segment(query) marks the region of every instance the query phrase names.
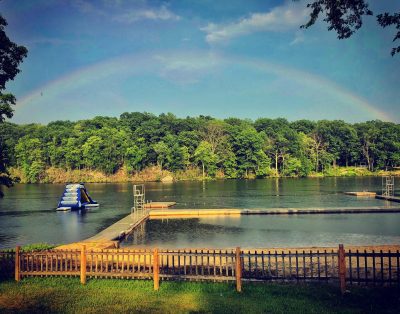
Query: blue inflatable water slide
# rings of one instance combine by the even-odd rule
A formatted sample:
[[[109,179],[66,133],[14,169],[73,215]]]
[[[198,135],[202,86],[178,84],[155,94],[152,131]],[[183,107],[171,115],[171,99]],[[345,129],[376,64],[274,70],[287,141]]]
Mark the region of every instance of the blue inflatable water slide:
[[[91,207],[96,207],[100,205],[90,197],[83,183],[79,184],[70,184],[66,185],[64,192],[58,204],[57,210],[62,211],[70,210],[74,210]]]

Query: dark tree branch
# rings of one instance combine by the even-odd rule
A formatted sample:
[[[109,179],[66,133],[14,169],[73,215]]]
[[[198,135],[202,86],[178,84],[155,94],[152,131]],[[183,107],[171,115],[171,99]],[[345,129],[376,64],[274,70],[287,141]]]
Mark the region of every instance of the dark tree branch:
[[[395,25],[396,29],[398,30],[393,40],[393,42],[399,39],[400,37],[400,13],[389,14],[388,12],[381,14],[377,15],[377,20],[380,25],[384,28],[388,26]],[[400,45],[396,47],[392,48],[391,55],[394,56],[395,54],[400,52]]]
[[[361,28],[363,24],[362,20],[363,16],[369,16],[373,15],[366,0],[316,0],[307,4],[307,8],[311,8],[310,17],[308,22],[299,27],[306,29],[315,24],[321,14],[326,17],[322,19],[328,24],[328,31],[335,30],[339,39],[345,39],[351,37],[357,30]],[[393,40],[394,42],[400,38],[400,13],[395,13],[391,14],[387,12],[377,15],[377,21],[380,26],[385,27],[394,25],[398,31],[397,32]],[[400,46],[392,48],[391,54],[393,56],[400,52]],[[296,2],[300,0],[292,0]]]

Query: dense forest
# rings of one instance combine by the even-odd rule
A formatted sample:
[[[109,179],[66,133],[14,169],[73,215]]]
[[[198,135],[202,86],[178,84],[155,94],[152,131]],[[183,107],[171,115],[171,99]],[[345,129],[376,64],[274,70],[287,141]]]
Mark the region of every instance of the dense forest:
[[[48,182],[46,175],[49,169],[66,172],[77,171],[98,171],[108,176],[123,172],[127,178],[151,168],[165,171],[174,175],[178,173],[196,173],[198,178],[260,178],[270,176],[304,176],[333,173],[336,168],[354,166],[372,171],[400,166],[400,124],[378,121],[350,124],[340,120],[331,121],[325,120],[317,121],[301,120],[290,122],[282,118],[275,119],[261,118],[254,121],[245,119],[231,118],[219,120],[206,116],[179,118],[170,113],[157,116],[150,113],[133,112],[121,114],[120,118],[108,117],[96,117],[92,119],[74,122],[66,121],[56,121],[45,125],[33,124],[19,125],[7,122],[0,124],[0,149],[9,170],[23,178],[23,182]]]

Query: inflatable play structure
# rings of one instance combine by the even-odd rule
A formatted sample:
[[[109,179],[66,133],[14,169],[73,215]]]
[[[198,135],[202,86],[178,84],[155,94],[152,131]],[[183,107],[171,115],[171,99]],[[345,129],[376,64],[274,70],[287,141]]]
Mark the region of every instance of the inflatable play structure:
[[[90,197],[83,183],[79,184],[70,184],[66,185],[64,192],[58,204],[57,211],[75,210],[91,207],[96,207],[100,205]]]

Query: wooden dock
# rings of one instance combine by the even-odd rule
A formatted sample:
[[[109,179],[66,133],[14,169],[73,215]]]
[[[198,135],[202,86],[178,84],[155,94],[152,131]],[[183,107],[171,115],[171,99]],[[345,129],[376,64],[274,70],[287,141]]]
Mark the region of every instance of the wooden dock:
[[[148,219],[186,218],[197,217],[224,216],[239,217],[242,215],[293,215],[316,214],[341,214],[348,213],[352,214],[369,213],[400,213],[400,207],[374,206],[375,207],[319,208],[279,208],[257,209],[240,209],[236,208],[226,209],[171,209],[167,208],[155,209],[151,209],[133,213],[128,215],[94,236],[85,240],[57,247],[57,249],[81,249],[82,245],[86,245],[87,249],[100,249],[117,248],[120,240],[130,233]],[[400,201],[400,198],[394,198],[394,201]],[[165,203],[163,202],[155,202],[158,203]]]
[[[191,217],[216,216],[221,215],[237,216],[244,215],[289,215],[312,214],[322,214],[363,213],[400,213],[400,207],[395,207],[375,206],[373,207],[369,207],[325,208],[280,208],[258,209],[157,209],[152,210],[148,213],[150,219],[164,218]]]
[[[57,247],[57,249],[79,249],[85,244],[87,249],[101,249],[118,248],[119,244],[119,240],[123,238],[130,233],[137,227],[149,218],[149,214],[147,210],[142,213],[138,213],[130,214],[118,221],[94,236],[84,240],[77,242]]]
[[[99,242],[116,241],[122,238],[129,233],[144,221],[149,218],[148,212],[147,214],[143,215],[137,219],[134,219],[131,214],[130,214],[94,236],[83,241],[84,242]]]
[[[144,204],[144,208],[150,209],[155,208],[168,208],[173,206],[176,205],[176,202],[149,202],[151,203],[146,203]]]
[[[344,194],[353,196],[362,197],[374,197],[376,196],[376,192],[360,191],[362,192],[344,192]]]
[[[377,195],[376,194],[375,198],[378,199],[390,201],[395,202],[400,202],[400,197],[393,196]]]

